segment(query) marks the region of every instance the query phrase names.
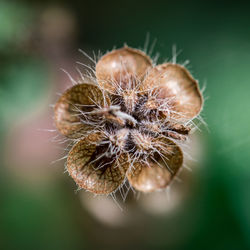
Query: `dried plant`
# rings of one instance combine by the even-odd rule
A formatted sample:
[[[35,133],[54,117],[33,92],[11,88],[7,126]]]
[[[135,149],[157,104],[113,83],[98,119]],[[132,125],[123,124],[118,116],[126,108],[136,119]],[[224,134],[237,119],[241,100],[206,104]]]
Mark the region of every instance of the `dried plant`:
[[[102,56],[95,66],[94,76],[90,77],[91,81],[85,81],[83,76],[81,82],[76,84],[65,92],[55,105],[55,124],[60,133],[72,140],[74,144],[67,157],[67,170],[79,187],[97,194],[111,194],[123,186],[126,181],[137,190],[144,192],[149,192],[165,188],[169,185],[183,165],[183,151],[180,146],[188,137],[190,130],[195,127],[193,120],[198,117],[203,105],[203,99],[198,84],[184,66],[174,63],[167,63],[155,66],[150,58],[143,51],[126,47],[114,50]]]

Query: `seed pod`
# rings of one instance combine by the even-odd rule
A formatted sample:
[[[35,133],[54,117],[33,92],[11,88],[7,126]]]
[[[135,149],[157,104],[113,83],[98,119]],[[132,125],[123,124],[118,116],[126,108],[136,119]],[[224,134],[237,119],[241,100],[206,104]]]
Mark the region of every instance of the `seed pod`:
[[[163,149],[161,153],[163,154],[162,158],[158,156],[158,157],[153,160],[149,158],[147,163],[140,161],[136,162],[131,170],[127,174],[128,179],[132,186],[139,191],[146,192],[151,192],[156,190],[165,188],[171,181],[178,171],[182,165],[183,161],[183,155],[181,149],[173,142],[171,140],[165,139],[166,145],[165,149]]]
[[[74,146],[69,153],[67,161],[67,168],[69,173],[77,184],[82,188],[94,193],[99,194],[107,194],[111,193],[117,189],[123,182],[125,177],[126,169],[122,163],[122,161],[125,156],[121,156],[117,162],[114,159],[106,158],[104,154],[101,158],[99,154],[104,152],[98,152],[98,143],[102,140],[102,136],[98,134],[91,134],[85,139],[80,141],[76,144]]]
[[[137,83],[143,79],[146,73],[152,66],[152,62],[150,58],[143,52],[139,50],[133,49],[126,46],[122,48],[108,53],[101,58],[98,62],[96,66],[96,74],[98,82],[104,89],[112,93],[116,93],[118,88],[127,89],[127,88],[132,89]]]
[[[200,112],[202,107],[203,101],[198,85],[198,83],[184,67],[180,65],[176,64],[167,63],[165,64],[159,65],[152,69],[140,87],[142,91],[146,91],[150,89],[154,90],[152,93],[156,95],[159,100],[165,100],[169,103],[165,106],[167,110],[162,112],[165,116],[175,120],[184,121],[195,118]]]
[[[68,172],[80,187],[97,194],[108,194],[117,190],[127,179],[134,188],[143,192],[149,192],[167,187],[183,164],[183,154],[181,148],[172,141],[185,143],[191,128],[192,120],[198,116],[202,108],[203,100],[197,82],[182,65],[167,63],[152,68],[152,60],[142,51],[126,47],[105,54],[96,64],[96,78],[97,84],[79,84],[66,91],[57,102],[55,108],[55,123],[60,132],[70,138],[77,139],[68,155],[67,164]]]
[[[84,113],[92,111],[99,106],[104,107],[109,101],[108,97],[104,95],[100,89],[96,86],[91,84],[87,84],[83,83],[83,84],[76,85],[66,91],[60,98],[57,102],[54,109],[55,115],[55,123],[58,130],[64,135],[70,138],[76,138],[83,137],[87,131],[88,131],[92,128],[91,123],[83,122],[84,118]]]

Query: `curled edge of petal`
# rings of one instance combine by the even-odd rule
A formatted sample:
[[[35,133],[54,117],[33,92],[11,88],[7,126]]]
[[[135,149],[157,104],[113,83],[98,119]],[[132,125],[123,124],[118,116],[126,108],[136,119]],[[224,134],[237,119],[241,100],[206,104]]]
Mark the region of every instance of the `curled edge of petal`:
[[[104,137],[100,134],[91,134],[83,140],[81,140],[75,144],[69,153],[67,160],[67,168],[70,175],[74,180],[80,188],[83,188],[93,193],[98,194],[109,194],[116,191],[123,183],[125,179],[126,175],[126,170],[123,165],[116,162],[108,164],[105,166],[98,168],[98,165],[94,164],[96,157],[93,160],[92,157],[96,151],[98,144]],[[121,157],[121,161],[126,160]]]
[[[148,74],[142,83],[140,87],[140,91],[151,91],[152,94],[161,100],[167,99],[165,100],[169,102],[169,112],[162,112],[165,116],[175,120],[186,122],[187,120],[191,120],[197,117],[200,113],[203,107],[203,97],[199,88],[198,81],[194,79],[190,72],[183,66],[178,64],[168,63],[158,65],[150,70]]]
[[[152,68],[152,62],[151,58],[142,51],[138,49],[131,48],[127,46],[123,47],[112,51],[107,53],[100,58],[96,65],[96,75],[99,85],[107,91],[111,93],[116,93],[119,88],[123,89],[128,88],[128,82],[135,87],[143,80],[148,70]]]
[[[92,129],[91,125],[86,124],[82,123],[80,117],[81,113],[84,109],[92,109],[87,107],[88,105],[92,106],[96,102],[102,106],[110,102],[108,98],[97,85],[89,83],[81,83],[74,86],[65,91],[56,103],[54,110],[54,116],[55,124],[59,132],[65,136],[72,139],[76,139],[82,137],[88,131]]]
[[[167,147],[169,147],[168,153],[165,152],[165,157],[164,161],[161,159],[155,160],[149,159],[147,165],[145,162],[139,161],[134,164],[127,173],[127,178],[130,183],[136,190],[147,193],[166,188],[171,182],[180,169],[183,163],[183,154],[181,148],[171,140],[164,138],[165,143],[168,143]]]

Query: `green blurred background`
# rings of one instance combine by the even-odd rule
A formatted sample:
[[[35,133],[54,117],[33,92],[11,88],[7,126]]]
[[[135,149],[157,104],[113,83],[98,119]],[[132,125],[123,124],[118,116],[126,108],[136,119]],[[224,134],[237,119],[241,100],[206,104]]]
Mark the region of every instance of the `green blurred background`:
[[[0,176],[0,249],[196,249],[250,249],[250,151],[250,4],[239,1],[100,1],[50,1],[0,0],[0,141],[1,145]],[[145,202],[146,197],[128,199],[123,212],[115,205],[91,196],[82,191],[75,193],[76,186],[68,175],[64,173],[64,161],[58,161],[50,166],[50,162],[65,155],[63,143],[58,143],[56,133],[45,131],[53,128],[53,114],[50,104],[54,104],[59,94],[70,85],[68,78],[59,68],[63,68],[76,77],[75,61],[91,63],[77,51],[79,47],[92,56],[92,52],[111,50],[114,46],[121,47],[125,42],[132,47],[144,47],[147,33],[150,33],[149,46],[157,39],[153,54],[160,52],[159,62],[172,58],[172,46],[177,44],[177,51],[182,51],[178,57],[178,63],[190,60],[188,68],[206,89],[204,93],[207,98],[202,116],[208,125],[198,132],[198,162],[192,172],[187,172],[175,197],[170,197],[169,204],[161,203],[162,198]]]

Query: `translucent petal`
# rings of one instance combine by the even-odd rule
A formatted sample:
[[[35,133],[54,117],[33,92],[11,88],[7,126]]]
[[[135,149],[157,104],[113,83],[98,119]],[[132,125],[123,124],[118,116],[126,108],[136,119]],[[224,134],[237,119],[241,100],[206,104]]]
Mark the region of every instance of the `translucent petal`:
[[[148,70],[152,67],[152,63],[150,58],[143,52],[139,50],[130,48],[126,46],[118,50],[114,50],[104,55],[98,62],[96,66],[96,73],[97,79],[100,85],[105,89],[111,92],[117,92],[117,88],[127,89],[131,89],[136,86],[137,83],[143,80],[144,77]]]
[[[67,168],[69,173],[75,181],[80,187],[97,194],[108,194],[116,190],[123,182],[125,177],[126,169],[124,168],[125,164],[122,164],[123,158],[122,155],[118,161],[116,161],[112,158],[105,157],[106,148],[100,148],[97,145],[101,138],[98,134],[92,134],[91,136],[85,139],[80,141],[73,147],[69,153],[67,161]]]
[[[163,109],[162,113],[171,118],[177,120],[184,121],[195,118],[200,112],[202,108],[203,101],[201,93],[199,89],[198,83],[191,75],[183,66],[176,64],[167,63],[165,64],[159,65],[152,69],[144,81],[141,85],[141,91],[149,91],[151,95],[157,98]],[[162,102],[164,99],[166,103],[165,108]]]
[[[83,84],[76,85],[69,89],[60,97],[55,106],[54,113],[55,111],[55,123],[58,130],[64,135],[70,138],[76,138],[83,137],[86,132],[92,128],[92,124],[86,120],[84,114],[87,112],[93,111],[96,108],[105,106],[106,103],[109,103],[109,100],[100,89],[96,86],[91,84],[87,84],[83,83]]]
[[[139,191],[146,192],[150,192],[161,189],[166,188],[178,171],[182,165],[183,161],[183,156],[182,151],[175,143],[168,139],[164,139],[165,146],[163,146],[161,152],[162,156],[158,155],[159,156],[155,155],[154,159],[147,158],[147,163],[144,161],[139,161],[134,163],[133,167],[127,174],[128,179],[132,186]]]

